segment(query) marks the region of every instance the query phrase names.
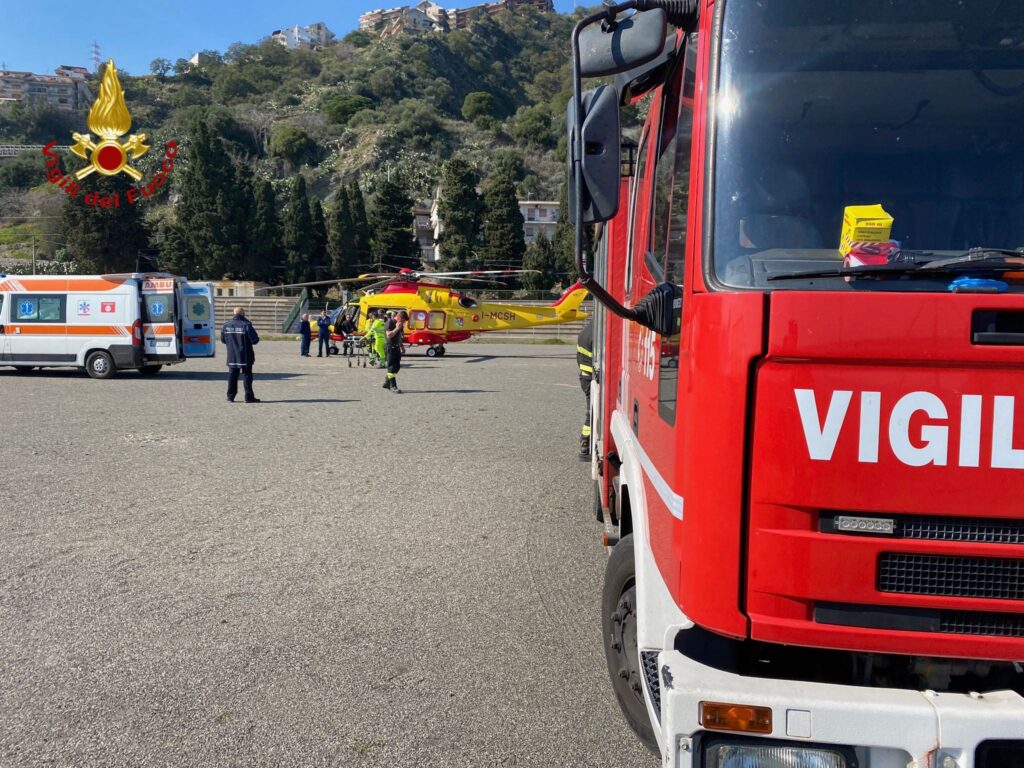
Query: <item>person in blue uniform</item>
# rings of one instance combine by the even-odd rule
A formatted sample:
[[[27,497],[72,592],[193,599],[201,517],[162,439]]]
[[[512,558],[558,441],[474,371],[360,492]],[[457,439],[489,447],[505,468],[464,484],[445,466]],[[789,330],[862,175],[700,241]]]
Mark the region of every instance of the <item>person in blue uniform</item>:
[[[300,356],[310,357],[311,335],[311,328],[309,314],[305,312],[302,316],[300,324],[300,336],[301,340],[300,349]]]
[[[221,333],[221,342],[227,346],[227,364],[229,368],[229,380],[227,392],[227,402],[234,402],[237,394],[239,377],[243,377],[245,399],[245,403],[257,403],[261,401],[253,393],[253,366],[255,361],[254,346],[259,343],[259,337],[251,322],[246,318],[242,307],[235,307],[233,319],[224,324]]]
[[[317,357],[330,356],[330,319],[326,309],[323,309],[316,320],[318,336],[318,353]]]

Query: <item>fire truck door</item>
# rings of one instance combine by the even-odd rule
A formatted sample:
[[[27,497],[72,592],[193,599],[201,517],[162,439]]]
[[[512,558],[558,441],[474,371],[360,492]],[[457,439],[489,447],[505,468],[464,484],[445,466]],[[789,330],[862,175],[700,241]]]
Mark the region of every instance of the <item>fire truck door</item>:
[[[669,333],[658,334],[648,329],[635,328],[630,334],[635,353],[632,360],[637,438],[645,453],[645,488],[651,549],[669,591],[677,595],[679,551],[684,513],[682,491],[681,443],[686,416],[680,400],[680,360],[687,355],[683,349],[682,316],[690,202],[693,119],[693,86],[696,36],[692,37],[682,64],[667,84],[659,110],[661,126],[653,151],[656,155],[647,194],[650,210],[648,233],[637,233],[637,245],[648,246],[634,255],[634,296],[643,296],[662,282],[680,288],[673,306],[674,327]]]
[[[216,349],[215,337],[213,291],[212,283],[190,283],[184,285],[182,321],[183,348],[185,357],[214,357]]]

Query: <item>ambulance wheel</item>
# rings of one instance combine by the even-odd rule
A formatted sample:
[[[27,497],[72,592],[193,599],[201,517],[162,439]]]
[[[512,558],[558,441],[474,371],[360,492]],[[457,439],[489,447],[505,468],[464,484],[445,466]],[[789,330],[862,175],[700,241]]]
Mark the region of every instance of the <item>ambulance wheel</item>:
[[[107,379],[112,377],[115,372],[114,364],[111,356],[106,351],[97,351],[92,353],[87,357],[85,367],[89,376],[96,379]]]
[[[433,346],[429,346],[425,353],[427,357],[432,358],[437,357],[439,353],[437,348]]]
[[[643,743],[653,752],[659,753],[658,743],[649,719],[643,691],[643,677],[639,656],[637,630],[637,603],[633,538],[631,533],[619,541],[613,549],[607,564],[602,599],[602,625],[606,660],[613,689],[627,723]]]
[[[158,373],[162,369],[162,365],[157,364],[155,365],[149,365],[143,366],[138,369],[140,374],[146,376],[152,376]]]

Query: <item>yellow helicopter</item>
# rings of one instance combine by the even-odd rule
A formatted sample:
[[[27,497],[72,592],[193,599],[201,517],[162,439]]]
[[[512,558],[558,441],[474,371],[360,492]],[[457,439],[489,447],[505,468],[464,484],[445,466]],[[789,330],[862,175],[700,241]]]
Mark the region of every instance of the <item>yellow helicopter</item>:
[[[449,281],[494,283],[494,278],[522,274],[526,270],[484,270],[438,273],[403,269],[396,273],[373,273],[346,280],[330,280],[296,284],[286,287],[315,286],[368,282],[359,298],[330,312],[332,341],[339,342],[345,339],[343,323],[356,335],[365,334],[370,311],[406,311],[409,318],[404,337],[406,345],[425,346],[427,357],[444,356],[446,344],[464,341],[480,333],[566,323],[586,318],[587,314],[579,309],[589,292],[578,283],[572,285],[553,304],[542,306],[483,301],[461,294],[445,283]],[[337,354],[337,348],[332,346],[332,353]]]

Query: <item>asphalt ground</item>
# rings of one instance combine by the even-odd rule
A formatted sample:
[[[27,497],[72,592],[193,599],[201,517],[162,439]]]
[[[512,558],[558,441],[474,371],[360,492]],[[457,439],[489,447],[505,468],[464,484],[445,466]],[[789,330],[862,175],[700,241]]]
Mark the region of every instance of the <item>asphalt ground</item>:
[[[606,557],[592,516],[589,472],[575,457],[583,405],[571,346],[455,344],[443,360],[411,354],[399,376],[402,396],[385,392],[380,370],[347,367],[344,359],[299,358],[297,342],[265,342],[257,348],[256,391],[263,404],[225,403],[225,358],[191,361],[147,379],[130,372],[104,382],[65,369],[22,374],[0,368],[0,690],[0,766],[581,766],[650,767],[658,763],[627,730],[607,681],[599,625],[600,590]]]

